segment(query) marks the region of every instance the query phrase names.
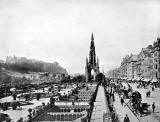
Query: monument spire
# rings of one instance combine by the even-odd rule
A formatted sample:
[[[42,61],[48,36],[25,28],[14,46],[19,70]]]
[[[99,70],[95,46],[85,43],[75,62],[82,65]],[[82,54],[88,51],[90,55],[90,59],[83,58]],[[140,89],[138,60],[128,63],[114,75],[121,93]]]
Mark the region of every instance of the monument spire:
[[[93,31],[92,33],[91,40],[94,41]]]
[[[99,68],[99,60],[97,55],[97,65]]]
[[[88,66],[88,57],[86,57],[86,66]]]
[[[89,61],[92,66],[95,66],[96,62],[96,55],[95,51],[94,38],[93,34],[92,32],[91,39],[90,52],[89,57]]]

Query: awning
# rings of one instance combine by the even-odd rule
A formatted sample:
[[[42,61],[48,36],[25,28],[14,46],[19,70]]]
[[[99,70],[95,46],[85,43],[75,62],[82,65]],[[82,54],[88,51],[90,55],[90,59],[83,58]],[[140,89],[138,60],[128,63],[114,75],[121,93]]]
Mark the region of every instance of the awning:
[[[124,77],[121,79],[125,80],[128,78]]]
[[[136,78],[137,81],[141,80],[139,79],[141,78]]]
[[[148,82],[152,79],[143,79],[144,82]]]
[[[159,80],[155,79],[152,79],[151,82],[157,82]]]
[[[15,88],[10,88],[10,91],[15,91],[17,89]]]
[[[134,81],[138,79],[134,78],[131,80]]]

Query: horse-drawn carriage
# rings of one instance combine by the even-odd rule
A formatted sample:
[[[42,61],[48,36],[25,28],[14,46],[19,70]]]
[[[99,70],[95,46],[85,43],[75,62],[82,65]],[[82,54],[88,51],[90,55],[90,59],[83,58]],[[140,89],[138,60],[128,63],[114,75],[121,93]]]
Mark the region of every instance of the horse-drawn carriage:
[[[142,109],[142,113],[144,113],[144,111],[147,111],[148,113],[148,109],[150,105],[147,103],[141,103],[140,108]]]
[[[148,109],[150,105],[147,103],[143,103],[141,102],[142,100],[141,94],[137,91],[133,92],[130,99],[131,99],[131,100],[130,104],[133,109],[136,113],[138,112],[142,115],[144,112],[145,111],[149,112],[148,111]]]

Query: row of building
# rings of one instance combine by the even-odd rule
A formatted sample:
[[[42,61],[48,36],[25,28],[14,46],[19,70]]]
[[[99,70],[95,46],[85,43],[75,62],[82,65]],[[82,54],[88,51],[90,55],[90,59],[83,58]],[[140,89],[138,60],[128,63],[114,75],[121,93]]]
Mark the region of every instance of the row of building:
[[[152,80],[153,82],[160,81],[160,38],[156,38],[158,39],[151,45],[149,45],[145,48],[141,48],[143,49],[138,53],[140,54],[134,55],[133,54],[127,55],[125,56],[122,61],[120,67],[113,70],[111,70],[107,73],[109,77],[116,78],[123,78],[139,80],[142,79],[146,81]]]

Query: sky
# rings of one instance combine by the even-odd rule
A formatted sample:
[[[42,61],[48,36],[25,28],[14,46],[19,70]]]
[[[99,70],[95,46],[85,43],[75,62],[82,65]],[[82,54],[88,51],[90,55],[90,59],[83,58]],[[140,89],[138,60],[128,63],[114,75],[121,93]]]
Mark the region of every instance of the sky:
[[[105,71],[119,67],[123,57],[129,53],[138,54],[142,48],[154,42],[160,34],[160,0],[0,0],[0,59],[5,60],[6,57],[15,55],[21,57],[32,58],[49,62],[59,62],[60,65],[67,69],[68,73],[85,73],[85,60],[89,53],[89,50],[92,31],[94,34],[96,54],[99,57],[100,69]]]

